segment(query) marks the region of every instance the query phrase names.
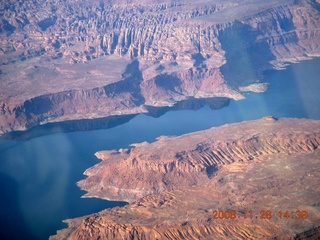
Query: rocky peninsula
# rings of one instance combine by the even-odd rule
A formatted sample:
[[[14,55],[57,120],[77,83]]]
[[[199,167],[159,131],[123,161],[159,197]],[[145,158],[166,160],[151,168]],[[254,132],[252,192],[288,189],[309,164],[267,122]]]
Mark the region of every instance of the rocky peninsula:
[[[269,84],[263,82],[264,70],[283,69],[289,64],[320,56],[320,0],[218,0],[214,1],[168,0],[67,0],[16,0],[0,2],[0,135],[10,132],[37,129],[40,125],[67,122],[65,128],[74,123],[79,124],[78,129],[87,129],[76,120],[104,119],[111,116],[107,125],[115,125],[116,119],[124,116],[123,122],[138,113],[161,114],[160,109],[184,104],[191,99],[216,99],[215,107],[224,106],[231,99],[240,100],[245,98],[244,92],[264,92]],[[228,239],[268,238],[315,239],[320,238],[320,171],[319,167],[320,121],[304,119],[278,119],[267,117],[259,120],[233,124],[176,137],[160,137],[156,142],[132,144],[131,148],[96,152],[101,162],[84,172],[87,178],[78,183],[79,187],[87,192],[86,196],[128,202],[127,206],[108,209],[88,216],[67,220],[68,228],[60,231],[50,239]]]
[[[108,199],[129,201],[128,205],[111,209],[80,218],[67,220],[69,227],[60,231],[50,239],[198,239],[272,239],[317,239],[320,235],[320,204],[319,200],[320,190],[319,152],[320,138],[320,121],[301,119],[276,119],[271,116],[263,119],[226,125],[176,137],[161,137],[156,142],[135,144],[132,149],[122,149],[111,151],[101,151],[96,154],[102,161],[85,172],[87,178],[79,182],[79,186],[88,192],[87,196],[93,196]]]

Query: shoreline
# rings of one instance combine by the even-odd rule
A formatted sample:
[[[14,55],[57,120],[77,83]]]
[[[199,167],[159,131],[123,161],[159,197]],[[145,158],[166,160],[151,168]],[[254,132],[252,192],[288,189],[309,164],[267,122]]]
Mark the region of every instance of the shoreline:
[[[134,230],[140,236],[148,236],[147,239],[153,239],[156,234],[165,239],[166,234],[178,232],[196,237],[217,236],[224,228],[230,236],[236,236],[233,228],[242,230],[236,234],[247,232],[252,237],[294,237],[320,225],[320,210],[313,206],[320,191],[316,183],[320,177],[318,169],[320,152],[320,131],[313,131],[320,128],[320,120],[282,118],[278,119],[269,116],[262,119],[235,123],[174,137],[161,137],[154,143],[134,144],[134,148],[127,151],[110,150],[98,152],[102,161],[85,171],[88,177],[77,184],[92,196],[100,197],[113,195],[109,199],[118,200],[130,198],[129,205],[104,210],[88,216],[75,219],[68,219],[69,228],[58,231],[57,235],[49,239],[58,239],[76,236],[85,239],[88,233],[86,221],[98,221],[101,225],[90,225],[90,234],[96,237],[123,236],[132,236]],[[297,221],[281,220],[276,214],[283,209],[297,209],[307,209],[309,216],[307,221],[300,221],[300,227],[293,227]],[[244,218],[241,210],[251,208],[257,216],[258,210],[271,209],[275,216],[269,221],[256,221]],[[239,216],[236,220],[220,219],[216,223],[211,219],[214,209],[231,209],[236,211]],[[118,192],[111,191],[107,186],[109,181],[120,184],[130,184],[119,188]],[[136,186],[135,191],[144,189],[141,195],[129,191],[129,185]],[[300,174],[307,174],[303,182],[293,169],[298,167]],[[291,200],[296,193],[301,198],[294,201],[288,201],[288,196]],[[154,185],[144,182],[144,178],[149,179]],[[205,234],[201,228],[212,229]],[[229,201],[222,200],[227,192]],[[160,182],[167,182],[161,189]],[[188,161],[194,161],[188,168]],[[138,175],[132,175],[136,168]],[[211,160],[213,165],[207,165]],[[176,221],[170,222],[171,217]],[[152,149],[159,149],[157,153]],[[101,191],[100,186],[105,186]],[[189,220],[184,220],[187,215]],[[292,188],[298,189],[292,192]],[[126,181],[128,177],[132,180]]]

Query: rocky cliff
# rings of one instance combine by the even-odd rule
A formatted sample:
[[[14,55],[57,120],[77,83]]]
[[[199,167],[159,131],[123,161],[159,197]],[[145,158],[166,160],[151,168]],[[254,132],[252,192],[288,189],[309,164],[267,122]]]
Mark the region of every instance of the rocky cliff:
[[[188,98],[221,97],[243,99],[240,88],[260,81],[262,71],[273,67],[282,68],[288,63],[319,56],[319,7],[319,1],[311,0],[264,1],[260,0],[196,1],[112,1],[56,0],[44,1],[40,0],[26,1],[1,1],[0,6],[2,14],[0,25],[1,42],[0,46],[1,78],[0,101],[0,132],[27,128],[49,122],[88,118],[95,118],[141,112],[146,112],[145,106],[170,106],[177,102]]]
[[[320,236],[319,182],[320,178],[319,164],[320,122],[306,119],[276,119],[268,117],[260,120],[227,125],[177,137],[162,137],[153,143],[135,144],[132,149],[121,149],[117,151],[102,151],[95,154],[103,161],[86,171],[87,178],[79,182],[79,186],[88,191],[88,196],[96,196],[108,199],[127,200],[129,205],[106,210],[84,217],[68,220],[69,228],[59,231],[52,239],[188,239],[295,239],[305,238],[316,239]],[[215,215],[215,211],[222,214],[228,211],[233,211],[234,217],[226,215]]]

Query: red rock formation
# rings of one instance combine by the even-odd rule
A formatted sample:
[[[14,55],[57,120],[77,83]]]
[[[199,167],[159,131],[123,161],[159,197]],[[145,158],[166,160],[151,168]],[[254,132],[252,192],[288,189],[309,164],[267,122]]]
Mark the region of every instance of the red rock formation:
[[[93,118],[141,112],[146,111],[143,105],[160,106],[167,106],[191,96],[196,98],[213,97],[244,98],[237,89],[251,84],[261,77],[261,71],[273,67],[282,68],[287,63],[319,56],[319,4],[316,0],[300,1],[287,0],[283,1],[220,1],[216,3],[205,1],[133,1],[122,2],[116,1],[69,1],[51,0],[44,3],[37,1],[0,2],[3,15],[0,24],[1,79],[0,100],[0,132],[25,129],[38,124],[69,119]],[[129,81],[128,68],[131,74],[135,71],[135,87],[120,83]],[[102,89],[116,86],[114,93],[119,96],[114,98]],[[38,99],[46,100],[45,107],[39,105]],[[35,115],[34,108],[41,108],[40,113]],[[73,104],[80,101],[78,108]],[[250,75],[244,72],[249,69]],[[238,74],[241,69],[244,73]]]
[[[177,137],[163,137],[152,143],[136,144],[132,150],[121,149],[117,151],[101,151],[96,154],[103,161],[85,172],[88,177],[78,184],[87,191],[89,196],[97,196],[109,199],[128,200],[130,205],[118,207],[80,218],[68,220],[69,228],[59,231],[52,239],[166,239],[260,239],[264,238],[297,239],[309,236],[315,240],[319,235],[320,217],[319,200],[320,188],[319,184],[320,176],[319,165],[320,121],[300,119],[276,119],[269,117],[260,120],[227,125]],[[233,219],[221,216],[214,219],[213,210],[222,211],[231,211],[235,214]],[[302,211],[308,215],[301,216]],[[252,210],[252,217],[248,212]],[[287,211],[287,216],[282,215]]]
[[[105,151],[97,152],[96,156],[103,161],[85,172],[88,178],[79,182],[79,186],[88,192],[87,196],[93,196],[113,200],[125,200],[131,202],[147,194],[161,192],[165,190],[172,190],[178,186],[192,186],[208,181],[221,166],[239,162],[246,163],[261,157],[278,153],[291,154],[312,151],[319,146],[319,132],[313,132],[314,128],[308,125],[308,121],[302,120],[301,129],[295,127],[294,123],[300,121],[283,119],[273,122],[269,117],[259,121],[230,125],[199,132],[184,135],[180,137],[162,137],[153,143],[134,144],[132,149],[121,149],[117,151]],[[306,121],[307,126],[303,125]]]

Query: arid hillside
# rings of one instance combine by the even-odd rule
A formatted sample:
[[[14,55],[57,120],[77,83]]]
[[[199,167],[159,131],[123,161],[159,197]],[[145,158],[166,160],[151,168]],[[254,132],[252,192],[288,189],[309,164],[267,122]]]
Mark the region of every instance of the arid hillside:
[[[118,207],[80,218],[67,220],[69,227],[58,232],[52,239],[261,239],[319,239],[320,235],[320,173],[319,168],[320,122],[306,119],[275,119],[269,116],[259,120],[226,125],[176,137],[162,137],[155,142],[135,144],[132,149],[122,149],[111,151],[101,151],[96,154],[102,161],[85,172],[88,177],[79,182],[79,186],[89,192],[86,196],[96,196],[107,199],[126,200],[130,203],[123,207]]]
[[[27,129],[43,123],[79,119],[88,119],[147,112],[146,106],[172,106],[177,102],[192,97],[199,98],[224,97],[238,100],[244,98],[241,92],[249,90],[261,91],[265,90],[265,85],[259,86],[262,70],[285,67],[287,63],[308,59],[320,55],[320,26],[319,1],[311,0],[281,0],[264,1],[260,0],[196,1],[140,1],[30,0],[18,1],[1,1],[0,6],[1,15],[0,24],[0,71],[1,77],[0,100],[0,132]]]

